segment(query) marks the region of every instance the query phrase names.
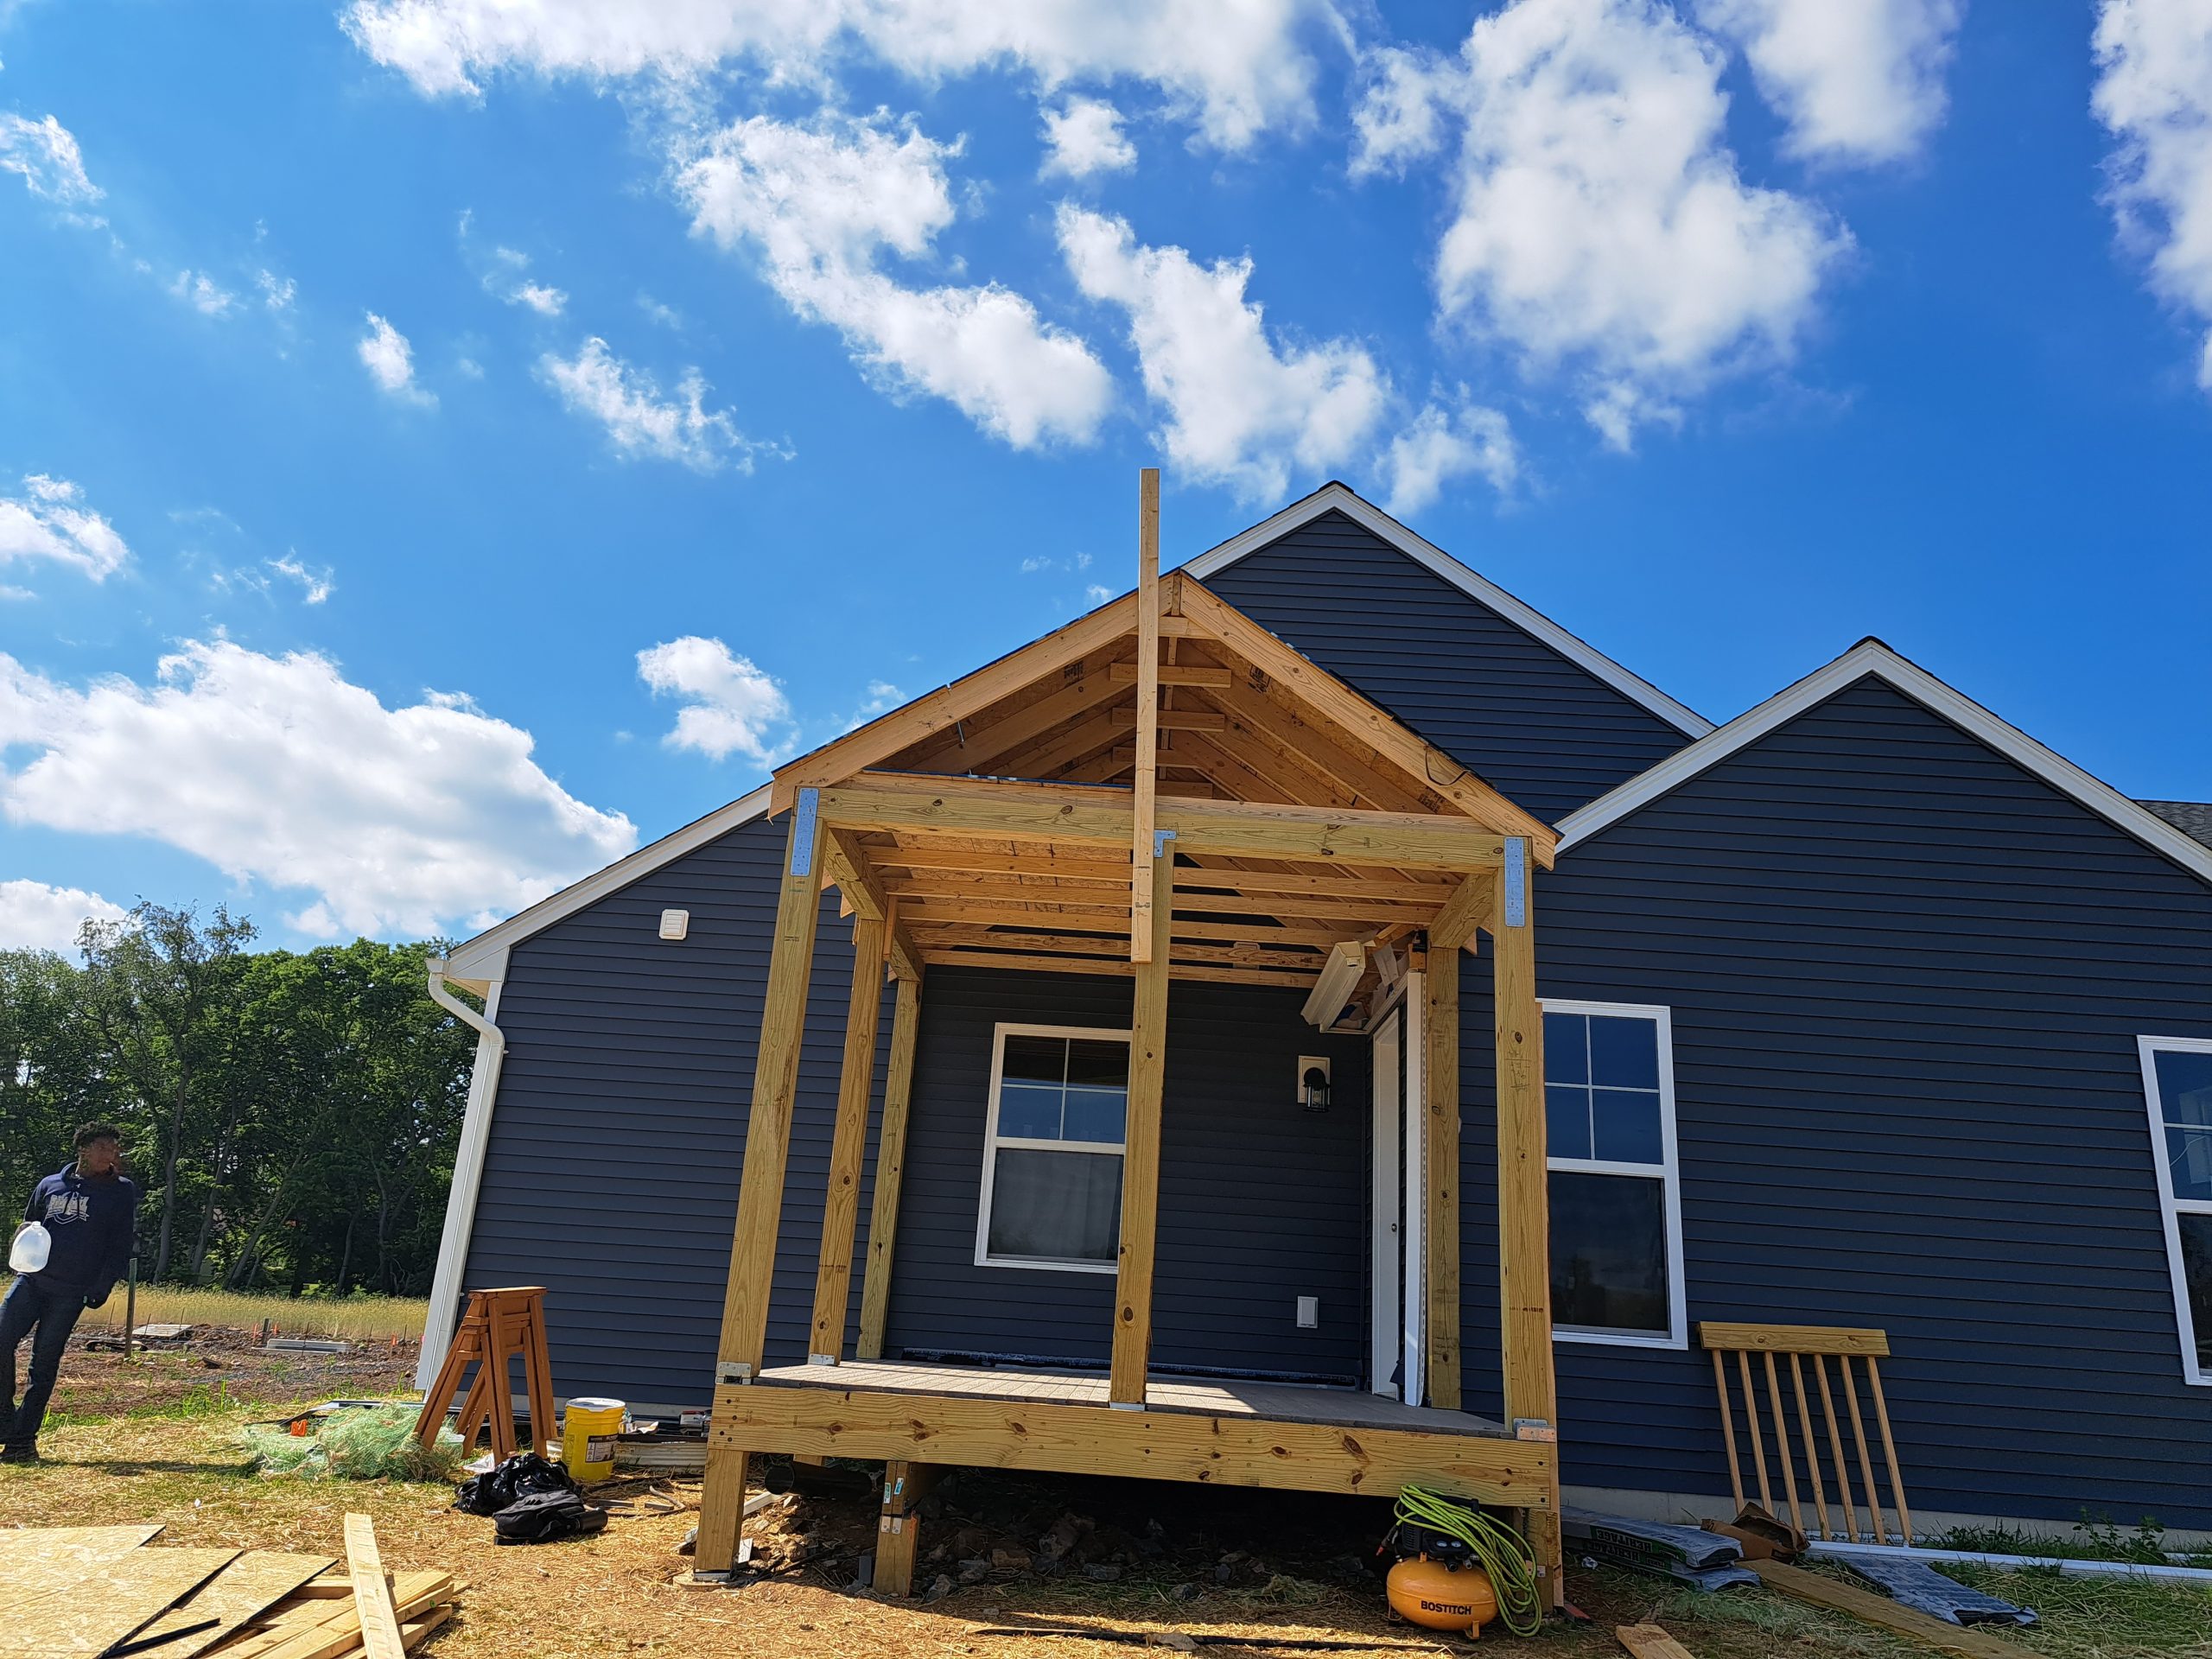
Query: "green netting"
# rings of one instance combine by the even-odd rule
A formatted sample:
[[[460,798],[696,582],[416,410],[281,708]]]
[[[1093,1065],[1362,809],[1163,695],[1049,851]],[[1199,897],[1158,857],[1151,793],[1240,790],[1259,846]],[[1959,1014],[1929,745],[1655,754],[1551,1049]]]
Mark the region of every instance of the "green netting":
[[[264,1471],[314,1478],[378,1479],[450,1482],[455,1478],[463,1454],[461,1442],[450,1429],[441,1427],[434,1445],[425,1447],[414,1438],[418,1407],[398,1403],[385,1407],[338,1409],[312,1424],[308,1433],[296,1436],[285,1430],[248,1428],[243,1434]]]

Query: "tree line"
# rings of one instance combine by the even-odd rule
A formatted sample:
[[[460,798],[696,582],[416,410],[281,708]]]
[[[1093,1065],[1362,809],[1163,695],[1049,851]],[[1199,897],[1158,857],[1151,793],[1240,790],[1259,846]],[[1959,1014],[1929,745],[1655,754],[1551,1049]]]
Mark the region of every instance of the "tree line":
[[[50,950],[0,950],[0,1200],[18,1217],[33,1183],[67,1163],[75,1127],[101,1118],[123,1129],[126,1168],[144,1190],[139,1217],[140,1280],[306,1294],[426,1294],[433,1274],[474,1049],[474,1034],[428,998],[424,968],[435,944],[386,944],[365,939],[306,951],[254,950],[255,927],[218,906],[210,917],[143,902],[124,921],[86,923],[74,961]]]

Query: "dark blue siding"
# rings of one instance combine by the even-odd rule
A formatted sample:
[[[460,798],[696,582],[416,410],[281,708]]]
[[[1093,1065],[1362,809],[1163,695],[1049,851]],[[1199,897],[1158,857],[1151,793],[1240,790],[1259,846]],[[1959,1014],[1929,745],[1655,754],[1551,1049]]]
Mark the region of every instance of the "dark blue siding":
[[[1539,987],[1544,995],[1671,1007],[1690,1319],[1885,1326],[1897,1354],[1884,1370],[1911,1500],[1927,1509],[2072,1519],[2085,1505],[2127,1522],[2148,1512],[2173,1526],[2212,1527],[2212,1392],[2183,1384],[2135,1038],[2140,1033],[2212,1037],[2212,889],[1879,680],[1866,679],[1565,855],[1538,891]],[[1707,1356],[1561,1344],[1557,1348],[1566,1477],[1573,1483],[1688,1491],[1726,1490],[1718,1414]],[[1494,1200],[1486,1006],[1468,1011],[1466,1336],[1471,1374],[1495,1388]]]
[[[1674,753],[1689,741],[1683,733],[1341,513],[1332,511],[1208,578],[1206,586],[1387,710],[1545,822],[1552,823]]]
[[[508,1041],[464,1285],[541,1284],[549,1287],[549,1333],[559,1394],[599,1393],[662,1406],[705,1402],[709,1398],[786,823],[754,820],[515,946],[498,1017]],[[804,1358],[851,970],[850,924],[838,920],[834,893],[822,909],[768,1333],[771,1363]],[[689,938],[679,943],[658,938],[658,912],[668,906],[690,911]],[[887,1000],[879,1043],[878,1112],[889,1021]],[[857,1251],[864,1251],[868,1199],[863,1189]],[[855,1273],[851,1306],[856,1321],[861,1274]]]
[[[1172,987],[1163,1122],[1153,1357],[1156,1367],[1215,1367],[1358,1381],[1364,1367],[1368,1106],[1365,1040],[1322,1037],[1301,1020],[1298,992],[1179,982]],[[936,969],[925,982],[887,1342],[890,1348],[1027,1355],[1104,1363],[1111,1335],[1111,1276],[977,1266],[974,1260],[995,1026],[1001,1021],[1128,1029],[1131,985],[1106,977]],[[1294,1096],[1299,1054],[1328,1054],[1338,1103],[1325,1114],[1302,1112]],[[1320,1328],[1297,1330],[1294,1301],[1303,1294],[1320,1298]]]

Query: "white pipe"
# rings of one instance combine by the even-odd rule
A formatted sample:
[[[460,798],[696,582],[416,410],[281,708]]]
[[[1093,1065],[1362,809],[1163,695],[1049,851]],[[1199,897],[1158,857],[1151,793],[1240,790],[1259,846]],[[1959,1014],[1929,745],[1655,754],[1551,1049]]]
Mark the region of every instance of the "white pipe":
[[[481,1015],[447,989],[444,958],[432,958],[428,963],[428,992],[433,1001],[479,1033],[479,1041],[456,1157],[416,1379],[416,1388],[427,1390],[442,1362],[458,1318],[461,1286],[505,1045],[504,1035],[495,1023],[503,980],[489,983]]]
[[[2055,1568],[2063,1574],[2079,1576],[2125,1576],[2188,1583],[2212,1584],[2212,1570],[2175,1566],[1999,1554],[1838,1541],[1815,1541],[1807,1552],[1813,1556],[1847,1560],[1853,1557],[1973,1564],[2004,1569]]]

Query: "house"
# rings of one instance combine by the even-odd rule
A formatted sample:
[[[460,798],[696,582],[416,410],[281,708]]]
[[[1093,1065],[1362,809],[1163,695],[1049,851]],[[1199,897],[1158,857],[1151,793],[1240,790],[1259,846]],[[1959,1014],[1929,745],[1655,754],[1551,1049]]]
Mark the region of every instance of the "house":
[[[1345,1473],[1330,1444],[1218,1477],[1373,1491],[1421,1459],[1444,1459],[1462,1491],[1523,1507],[1550,1561],[1559,1496],[1666,1516],[1727,1508],[1720,1414],[1700,1321],[1882,1329],[1891,1344],[1887,1401],[1916,1515],[2070,1522],[2082,1510],[2212,1529],[2212,807],[2130,801],[1873,639],[1719,728],[1334,483],[1122,601],[779,772],[776,781],[469,941],[444,969],[487,1006],[424,1352],[435,1365],[465,1285],[545,1284],[561,1389],[719,1414],[703,1555],[734,1540],[747,1450],[915,1457],[890,1425],[931,1417],[939,1462],[1020,1460],[965,1418],[943,1367],[1088,1412],[1058,1465],[1192,1474],[1173,1412],[1227,1434],[1254,1416],[1281,1442],[1317,1425],[1373,1461]]]

